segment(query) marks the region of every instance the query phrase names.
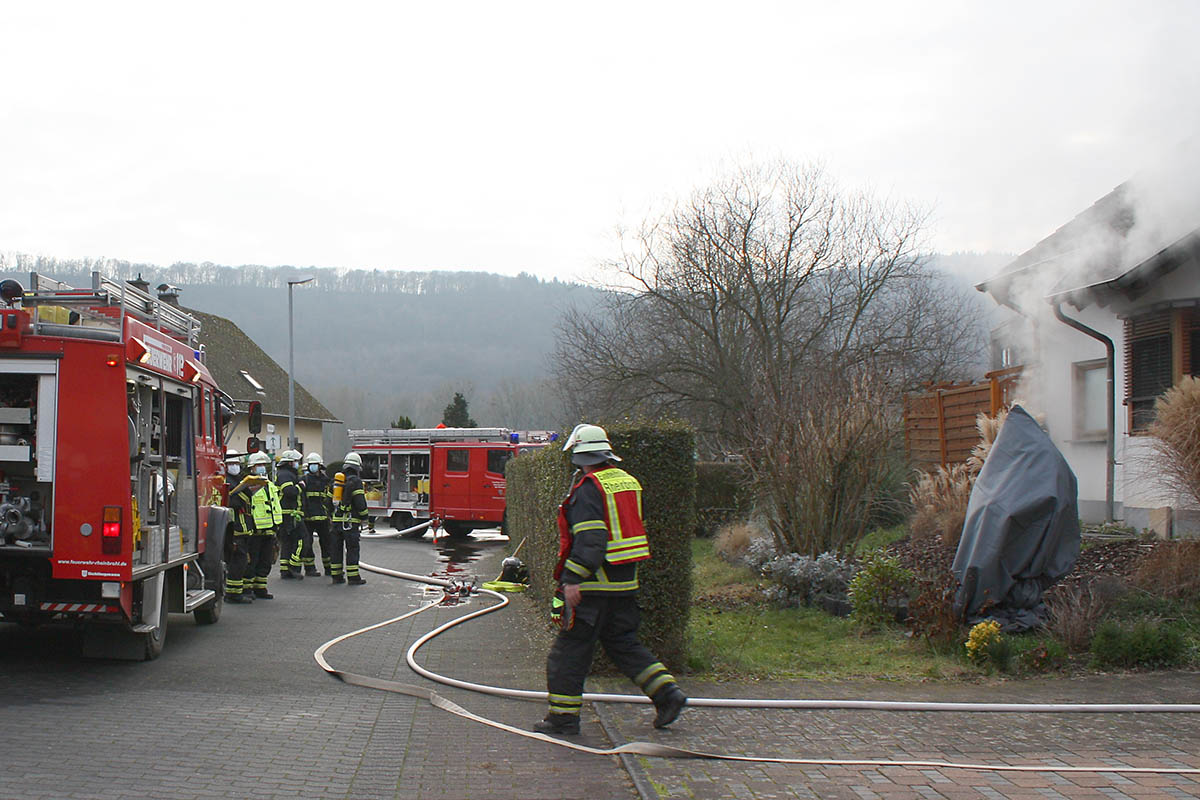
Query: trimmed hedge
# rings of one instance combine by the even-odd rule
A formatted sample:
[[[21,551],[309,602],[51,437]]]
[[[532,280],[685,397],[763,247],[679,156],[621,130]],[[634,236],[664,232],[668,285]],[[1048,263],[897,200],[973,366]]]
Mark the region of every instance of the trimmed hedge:
[[[752,505],[752,495],[747,486],[747,471],[744,464],[733,462],[698,462],[696,466],[696,511],[697,517],[696,536],[712,537],[720,527],[732,520],[747,517]]]
[[[685,423],[673,421],[651,423],[617,423],[605,425],[616,453],[625,460],[619,465],[643,484],[643,514],[653,557],[639,568],[639,601],[643,614],[640,639],[671,669],[681,670],[686,663],[686,635],[692,583],[691,541],[695,525],[696,471],[694,457],[694,433]],[[558,550],[557,509],[569,489],[572,468],[568,455],[552,444],[539,452],[512,459],[507,466],[507,513],[510,539],[515,542],[526,541],[521,556],[530,569],[530,595],[546,607],[555,588],[552,576]]]

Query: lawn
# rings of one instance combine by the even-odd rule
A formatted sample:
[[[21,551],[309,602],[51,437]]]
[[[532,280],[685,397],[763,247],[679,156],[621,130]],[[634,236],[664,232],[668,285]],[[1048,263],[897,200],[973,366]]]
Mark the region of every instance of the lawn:
[[[693,541],[694,600],[689,623],[690,650],[689,667],[701,678],[807,678],[830,679],[869,677],[890,680],[917,680],[930,677],[952,677],[974,672],[960,657],[934,653],[921,642],[911,640],[902,628],[870,633],[860,631],[850,619],[835,617],[813,608],[784,609],[738,602],[721,602],[721,598],[743,598],[751,596],[750,588],[759,584],[759,579],[748,568],[729,564],[714,553],[712,540],[697,539]]]

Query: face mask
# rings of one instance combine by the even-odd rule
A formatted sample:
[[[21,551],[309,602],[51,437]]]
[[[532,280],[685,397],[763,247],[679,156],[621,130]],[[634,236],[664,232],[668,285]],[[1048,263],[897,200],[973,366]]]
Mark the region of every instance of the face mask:
[[[236,476],[236,475],[240,474],[241,470],[240,465],[235,463],[227,464],[227,470],[228,474]]]
[[[267,468],[264,466],[256,466],[254,471],[257,476],[266,476],[267,472]]]
[[[316,474],[319,470],[319,465],[315,464],[310,464],[308,467],[308,471],[313,474]]]

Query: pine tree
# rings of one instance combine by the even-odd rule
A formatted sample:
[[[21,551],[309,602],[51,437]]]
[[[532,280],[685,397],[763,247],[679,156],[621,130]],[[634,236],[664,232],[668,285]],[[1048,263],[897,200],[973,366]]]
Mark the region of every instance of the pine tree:
[[[443,423],[449,427],[459,427],[472,428],[477,427],[477,423],[469,417],[468,402],[461,392],[456,392],[452,401],[443,411]]]
[[[395,429],[409,430],[415,428],[415,425],[411,419],[407,415],[402,415],[391,423],[391,427]]]

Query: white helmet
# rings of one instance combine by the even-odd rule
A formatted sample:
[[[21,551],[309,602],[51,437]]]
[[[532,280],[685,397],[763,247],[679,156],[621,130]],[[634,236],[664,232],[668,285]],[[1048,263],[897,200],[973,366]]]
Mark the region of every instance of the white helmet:
[[[361,456],[356,452],[349,452],[342,461],[345,466],[352,466],[361,470],[362,462]]]
[[[258,451],[250,455],[247,461],[248,466],[269,465],[271,462],[271,458],[266,452]]]
[[[323,465],[323,461],[321,457],[320,453],[314,451],[309,453],[304,459],[304,464],[309,465],[314,464],[319,465]]]
[[[243,456],[236,448],[227,448],[225,457],[225,461],[240,461]]]
[[[563,447],[564,451],[570,450],[572,454],[572,462],[577,465],[582,466],[599,464],[609,460],[616,461],[623,460],[612,452],[612,447],[606,432],[602,427],[584,423],[576,426],[569,436]]]
[[[301,453],[293,449],[289,449],[281,452],[277,457],[277,460],[280,464],[290,462],[298,465],[302,457]]]

